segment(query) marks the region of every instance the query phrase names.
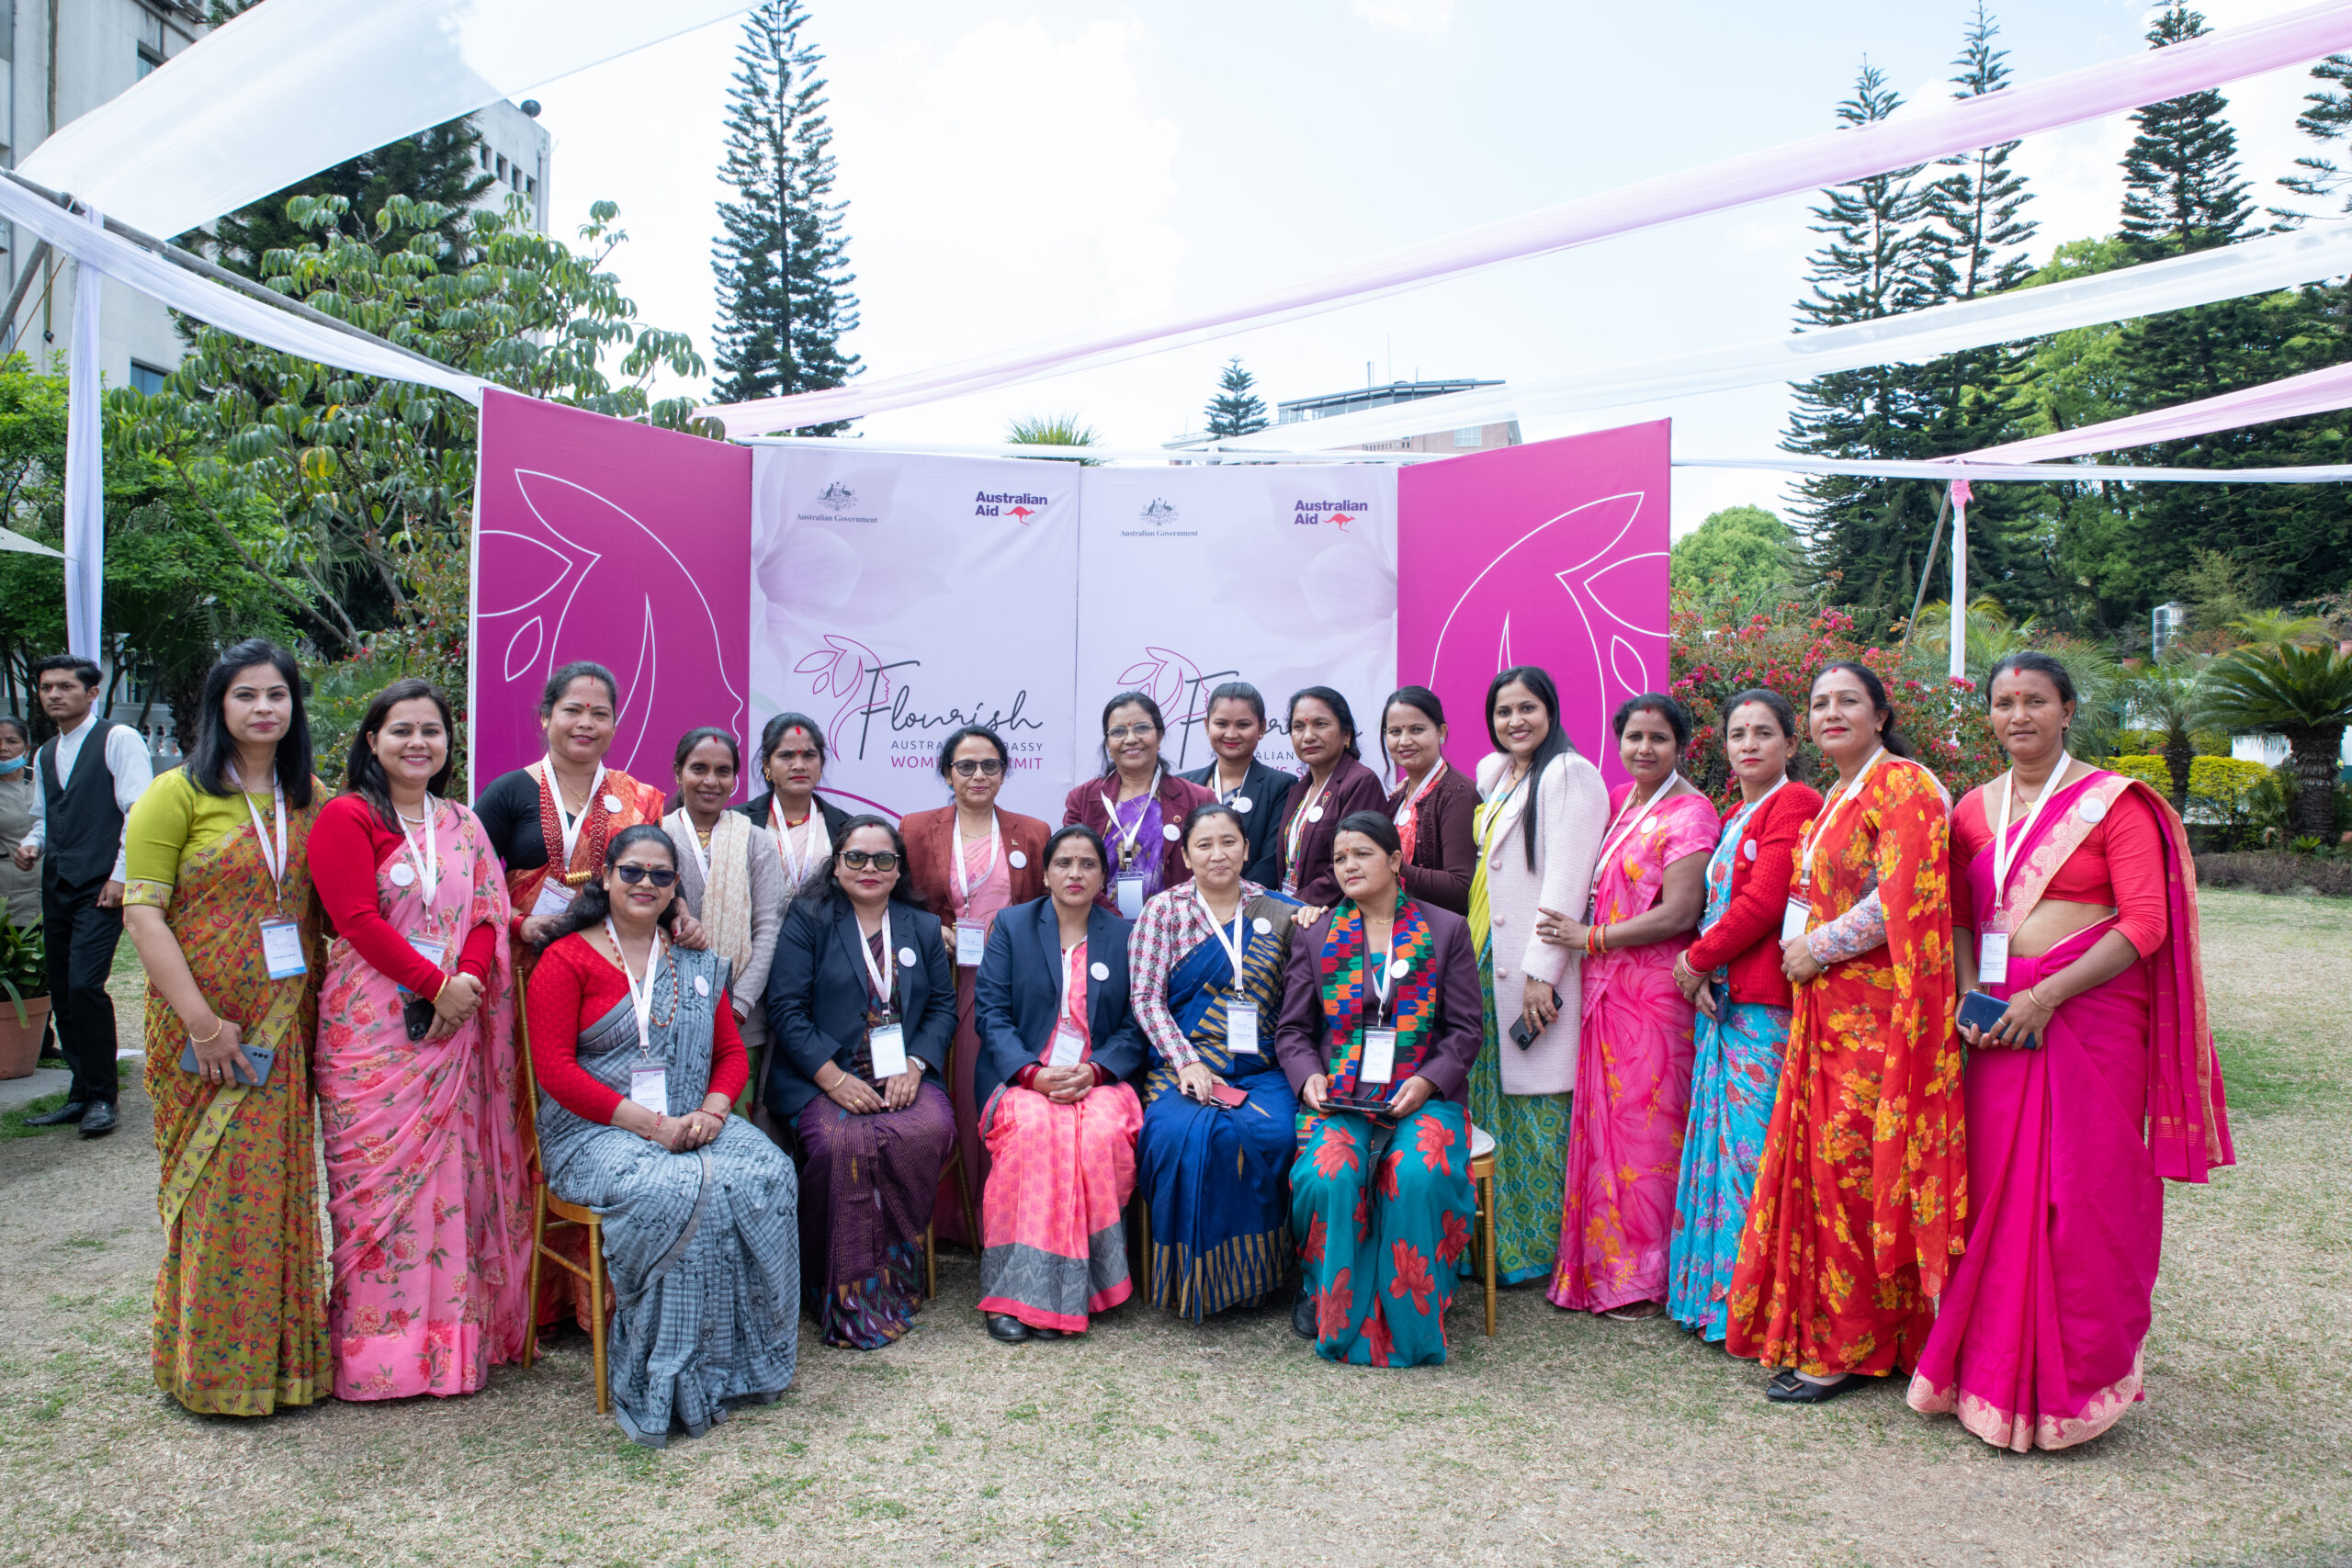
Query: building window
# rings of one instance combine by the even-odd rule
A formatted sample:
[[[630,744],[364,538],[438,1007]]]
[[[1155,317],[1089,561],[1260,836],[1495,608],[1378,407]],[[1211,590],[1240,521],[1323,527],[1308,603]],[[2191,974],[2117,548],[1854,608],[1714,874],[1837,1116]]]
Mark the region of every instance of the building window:
[[[165,62],[164,23],[161,15],[141,6],[139,10],[136,78],[142,79]]]
[[[144,396],[153,396],[161,393],[168,371],[134,360],[130,366],[130,384]]]
[[[508,160],[502,154],[497,157],[496,164],[496,175],[499,180],[504,181],[508,178],[509,171]]]
[[[536,181],[535,177],[526,177],[526,194],[535,199],[537,195]]]
[[[1453,443],[1455,449],[1476,448],[1483,445],[1483,426],[1472,426],[1456,428],[1453,432]]]

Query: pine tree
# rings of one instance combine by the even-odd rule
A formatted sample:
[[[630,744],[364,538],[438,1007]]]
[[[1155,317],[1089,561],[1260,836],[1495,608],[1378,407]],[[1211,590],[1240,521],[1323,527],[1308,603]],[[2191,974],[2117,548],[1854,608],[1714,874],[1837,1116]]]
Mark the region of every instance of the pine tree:
[[[1827,237],[1811,259],[1812,297],[1796,304],[1802,327],[1826,327],[1903,313],[1926,303],[1934,288],[1920,229],[1929,196],[1916,184],[1917,167],[1875,175],[1826,191],[1812,231]],[[1868,636],[1906,612],[1939,498],[1939,488],[1928,482],[1819,475],[1800,483],[1807,570],[1815,579],[1838,578],[1837,598],[1854,609]],[[1786,450],[1849,458],[1905,458],[1929,455],[1916,368],[1884,366],[1820,377],[1794,387],[1797,404],[1782,445]],[[1839,123],[1858,126],[1885,118],[1902,104],[1880,71],[1865,61],[1853,96],[1837,107]]]
[[[830,200],[836,175],[819,51],[799,39],[807,14],[799,0],[764,0],[747,16],[730,100],[722,177],[739,195],[718,208],[724,231],[712,252],[720,307],[714,359],[721,376],[713,388],[716,400],[729,403],[842,386],[860,367],[859,356],[842,352],[839,340],[859,323],[842,223],[847,203]],[[839,422],[811,429],[831,434],[845,426]]]
[[[1268,427],[1269,422],[1263,402],[1253,393],[1254,377],[1243,368],[1238,355],[1230,359],[1220,376],[1218,395],[1206,406],[1207,433],[1211,437],[1227,438],[1238,437]]]
[[[2138,131],[2122,163],[2127,188],[2120,231],[2143,260],[2185,254],[2231,243],[2240,238],[2254,214],[2247,197],[2252,184],[2239,175],[2235,133],[2222,116],[2228,103],[2218,91],[2206,90],[2142,107],[2132,116]],[[2177,4],[2160,14],[2144,36],[2152,48],[2165,48],[2207,33],[2202,15]]]
[[[2306,96],[2306,110],[2296,118],[2297,129],[2324,146],[2341,141],[2352,128],[2352,55],[2335,53],[2312,67],[2312,76],[2327,85]],[[2282,177],[2278,183],[2295,194],[2317,200],[2329,199],[2352,185],[2352,171],[2341,170],[2331,156],[2311,155],[2297,160],[2297,166],[2305,173]],[[2345,209],[2352,212],[2352,194],[2345,197]]]

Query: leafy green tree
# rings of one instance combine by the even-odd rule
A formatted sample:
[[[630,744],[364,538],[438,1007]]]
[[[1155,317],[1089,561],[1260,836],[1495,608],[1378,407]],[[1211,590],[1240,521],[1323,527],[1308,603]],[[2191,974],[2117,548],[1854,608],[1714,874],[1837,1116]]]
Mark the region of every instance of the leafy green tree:
[[[469,121],[460,118],[318,172],[290,186],[221,218],[212,238],[199,231],[182,241],[214,252],[221,265],[258,280],[263,277],[263,259],[270,250],[300,247],[311,235],[288,214],[296,197],[341,197],[358,220],[358,231],[387,251],[407,249],[414,233],[406,228],[379,227],[377,220],[393,196],[439,205],[446,214],[434,230],[441,243],[443,263],[463,265],[471,232],[467,209],[497,182],[480,164],[480,136]]]
[[[1785,593],[1792,585],[1796,536],[1775,513],[1759,507],[1742,504],[1711,513],[1696,529],[1673,544],[1670,576],[1674,593],[1697,597],[1735,596],[1744,603],[1761,605]]]
[[[748,14],[729,103],[727,147],[720,175],[737,195],[718,207],[723,231],[712,252],[719,301],[714,398],[723,402],[765,399],[842,386],[859,369],[859,356],[843,352],[839,340],[859,323],[842,221],[847,203],[829,200],[836,176],[819,51],[799,39],[808,17],[799,0],[764,0]],[[811,427],[818,434],[837,434],[846,421]]]
[[[1211,437],[1225,438],[1238,437],[1268,427],[1269,422],[1262,400],[1253,393],[1254,377],[1244,368],[1238,355],[1229,360],[1219,377],[1219,393],[1206,407],[1207,433]]]
[[[2177,810],[2186,813],[2196,751],[2195,732],[2207,723],[2207,699],[2202,677],[2209,659],[2178,649],[2168,649],[2165,659],[2142,662],[2123,680],[2122,695],[2129,716],[2136,725],[2155,730],[2163,737],[2162,752],[2169,783],[2168,796]]]
[[[2305,647],[2289,645],[2268,649],[2246,649],[2216,660],[2206,673],[2210,721],[2227,727],[2280,734],[2287,739],[2297,784],[2291,819],[2296,835],[2327,840],[2334,837],[2335,790],[2344,734],[2352,718],[2352,660],[2331,646]]]

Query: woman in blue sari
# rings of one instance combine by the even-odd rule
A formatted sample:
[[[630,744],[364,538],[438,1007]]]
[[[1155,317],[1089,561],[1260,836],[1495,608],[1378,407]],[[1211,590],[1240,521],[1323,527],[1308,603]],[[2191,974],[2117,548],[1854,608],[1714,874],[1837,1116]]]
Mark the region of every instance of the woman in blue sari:
[[[1250,851],[1244,818],[1231,805],[1209,804],[1193,807],[1182,826],[1182,846],[1193,880],[1148,900],[1129,943],[1131,1006],[1154,1052],[1137,1152],[1139,1185],[1150,1207],[1151,1301],[1193,1319],[1258,1301],[1279,1286],[1292,1266],[1286,1171],[1294,1152],[1296,1100],[1272,1052],[1295,903],[1242,878]]]

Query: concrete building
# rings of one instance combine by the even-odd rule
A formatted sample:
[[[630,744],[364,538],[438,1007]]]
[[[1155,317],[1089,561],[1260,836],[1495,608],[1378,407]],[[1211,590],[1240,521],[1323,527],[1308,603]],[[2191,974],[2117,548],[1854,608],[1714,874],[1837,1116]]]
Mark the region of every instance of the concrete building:
[[[1502,386],[1497,378],[1397,381],[1308,398],[1277,402],[1277,426],[1350,413],[1462,391]],[[1401,438],[1360,444],[1351,448],[1371,451],[1403,451],[1451,455],[1519,445],[1521,438],[1517,420],[1434,431]]]

